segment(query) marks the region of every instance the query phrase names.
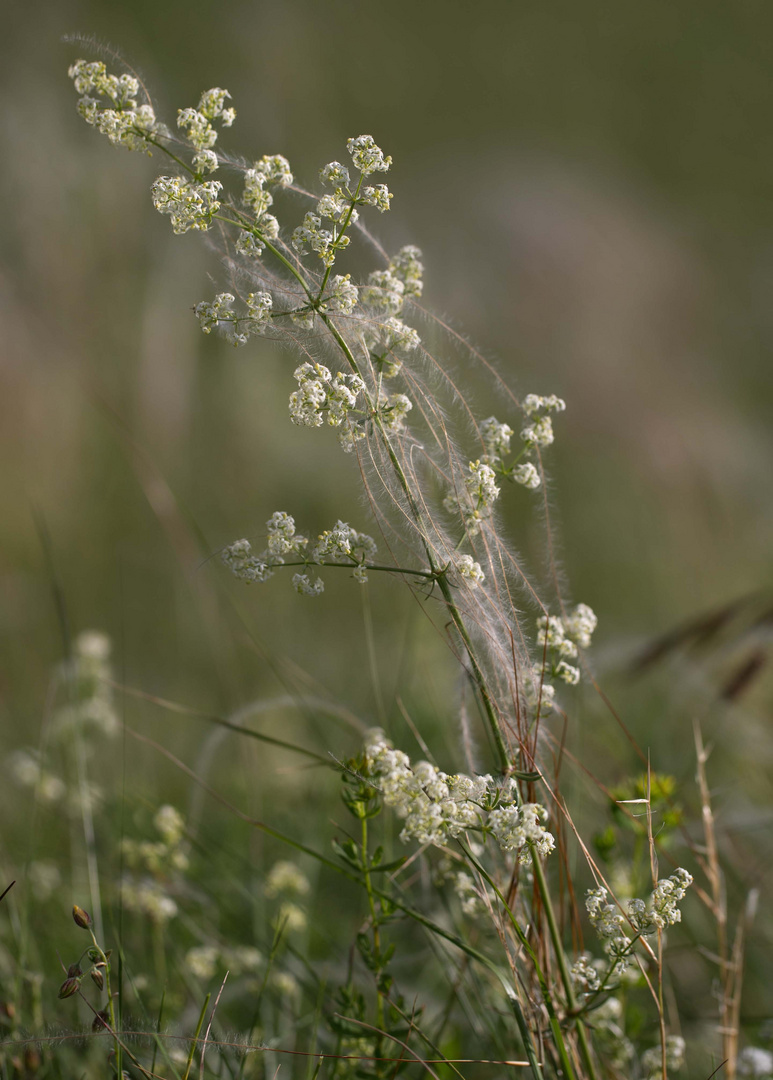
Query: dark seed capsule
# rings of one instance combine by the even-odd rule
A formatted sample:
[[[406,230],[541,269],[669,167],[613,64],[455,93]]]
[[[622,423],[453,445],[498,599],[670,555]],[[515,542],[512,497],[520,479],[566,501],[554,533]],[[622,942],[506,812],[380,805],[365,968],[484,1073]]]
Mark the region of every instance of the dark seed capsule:
[[[72,977],[66,979],[61,986],[58,993],[58,997],[61,999],[68,998],[77,992],[79,988],[79,979]]]
[[[89,913],[77,905],[74,905],[72,911],[73,919],[78,926],[84,929],[88,929],[92,926],[92,921]]]
[[[92,1031],[100,1031],[107,1027],[109,1022],[109,1013],[106,1011],[99,1011],[96,1015],[92,1024]]]

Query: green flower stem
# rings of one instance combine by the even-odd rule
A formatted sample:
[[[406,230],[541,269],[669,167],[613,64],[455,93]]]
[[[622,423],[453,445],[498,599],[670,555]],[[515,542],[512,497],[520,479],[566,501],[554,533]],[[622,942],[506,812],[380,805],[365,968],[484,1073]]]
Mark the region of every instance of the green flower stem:
[[[326,569],[334,567],[345,569],[351,569],[361,565],[368,571],[377,571],[405,575],[420,576],[432,581],[437,580],[438,576],[436,572],[383,565],[377,565],[365,563],[360,564],[356,560],[349,563],[337,563],[329,562],[319,563],[306,560],[278,563],[276,568],[285,567],[299,567],[314,568],[318,567]]]
[[[438,583],[455,626],[463,643],[469,659],[475,681],[493,737],[502,773],[507,772],[510,766],[510,757],[503,738],[495,706],[488,690],[485,677],[478,663],[473,645],[461,615],[455,603],[445,574],[439,574]]]
[[[108,1014],[112,1031],[115,1051],[118,1077],[121,1075],[121,1053],[122,1047],[117,1035],[117,1029],[115,1009],[111,987],[110,970],[110,961],[100,945],[92,928],[90,926],[88,930],[95,948],[99,955],[100,961],[104,966],[105,986],[107,997]]]
[[[532,848],[532,864],[535,878],[543,905],[551,939],[566,997],[568,1012],[574,1016],[574,1025],[577,1033],[580,1051],[588,1076],[589,1080],[596,1080],[597,1075],[584,1021],[577,1011],[577,1003],[562,941],[543,868],[538,854]]]
[[[348,211],[340,230],[334,238],[334,245],[339,242],[345,233],[351,220],[352,214],[361,189],[362,183],[364,177],[361,172],[354,196],[350,203]],[[319,304],[330,276],[332,268],[332,264],[326,267],[321,286],[318,294],[316,298],[316,304]]]
[[[148,143],[163,151],[165,153],[181,167],[187,171],[192,176],[197,176],[196,172],[183,160],[176,155],[163,144],[145,133],[140,128],[134,128],[135,133],[144,139]]]
[[[375,963],[379,964],[381,956],[381,943],[378,916],[376,911],[374,890],[370,870],[370,861],[368,847],[368,817],[363,813],[361,820],[361,858],[365,885],[372,924],[373,946]],[[375,1055],[379,1059],[382,1055],[382,1041],[380,1032],[384,1029],[384,1001],[380,983],[380,976],[381,972],[379,967],[376,980],[377,1000],[377,1025],[379,1029],[376,1042]],[[380,1076],[380,1063],[377,1067],[377,1072]]]

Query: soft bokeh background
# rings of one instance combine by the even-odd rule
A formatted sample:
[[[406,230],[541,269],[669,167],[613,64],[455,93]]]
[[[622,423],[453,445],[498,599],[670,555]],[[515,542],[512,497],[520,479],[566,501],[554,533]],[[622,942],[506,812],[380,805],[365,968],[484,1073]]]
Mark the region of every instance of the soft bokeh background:
[[[385,581],[370,589],[370,614],[346,582],[332,582],[323,601],[297,599],[277,580],[261,590],[240,590],[206,554],[241,535],[258,536],[269,513],[282,506],[313,532],[340,518],[365,525],[356,471],[325,433],[293,430],[285,419],[291,362],[265,343],[236,351],[200,334],[189,308],[214,291],[219,263],[198,236],[175,237],[147,195],[159,163],[114,149],[80,120],[66,69],[84,48],[62,43],[61,34],[81,31],[118,47],[143,74],[166,118],[212,84],[229,87],[239,114],[226,145],[248,156],[281,151],[308,185],[351,135],[370,131],[393,158],[393,210],[374,225],[388,250],[412,241],[425,251],[426,301],[493,359],[518,392],[558,393],[569,403],[550,462],[569,591],[599,613],[597,660],[622,712],[660,767],[692,785],[691,715],[698,710],[722,748],[721,793],[728,819],[762,832],[769,824],[771,747],[764,679],[733,709],[707,708],[717,664],[750,635],[743,611],[721,647],[642,682],[620,677],[620,666],[651,636],[751,593],[764,601],[771,584],[773,185],[773,13],[764,3],[697,0],[607,3],[291,0],[62,1],[14,3],[4,15],[3,51],[0,404],[0,617],[3,631],[0,712],[4,748],[37,741],[51,669],[63,655],[57,592],[72,632],[96,626],[112,635],[120,681],[221,715],[258,696],[302,689],[342,702],[368,722],[394,711],[394,688],[436,728],[438,752],[453,760],[455,675],[443,646],[413,602]],[[130,700],[126,718],[190,759],[204,734],[201,728]],[[129,748],[121,782],[153,801],[154,783],[182,799],[181,781],[150,753]],[[593,763],[611,781],[635,767],[625,740],[606,719],[608,760]],[[540,534],[519,503],[511,512],[514,542],[540,571]],[[754,831],[734,869],[765,885]],[[470,397],[483,416],[502,407],[471,371]],[[764,965],[751,981],[752,1013],[765,1014]],[[374,682],[363,628],[373,623],[379,678]],[[346,743],[340,727],[316,732],[320,746]],[[594,703],[582,698],[575,715],[600,723]],[[260,802],[242,758],[244,799]],[[311,721],[283,716],[281,724],[304,733]],[[19,858],[22,842],[8,834],[8,859]]]

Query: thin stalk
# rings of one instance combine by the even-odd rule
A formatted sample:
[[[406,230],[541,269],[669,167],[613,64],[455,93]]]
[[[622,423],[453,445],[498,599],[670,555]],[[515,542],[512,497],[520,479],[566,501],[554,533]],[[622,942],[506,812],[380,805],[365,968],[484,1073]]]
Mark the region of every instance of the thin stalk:
[[[542,865],[537,852],[532,849],[532,866],[548,924],[549,932],[564,988],[569,1013],[574,1014],[577,1008],[577,1003],[559,929]],[[574,1018],[574,1025],[577,1033],[581,1056],[588,1073],[589,1080],[596,1080],[596,1071],[584,1022],[578,1013]]]
[[[355,205],[361,189],[364,174],[361,173],[358,182],[354,196],[350,203],[348,211],[340,230],[334,238],[334,245],[338,242],[345,233],[351,220]],[[319,293],[316,298],[316,304],[319,304],[325,289],[332,267],[332,263],[326,267]]]
[[[575,1072],[565,1042],[548,983],[533,949],[507,901],[490,875],[461,841],[457,841],[465,857],[476,869],[491,887],[502,904],[519,941],[532,963],[539,983],[544,1003],[548,1013],[550,1027],[563,1069],[568,1080],[574,1080]],[[537,856],[533,853],[535,860]]]
[[[380,965],[381,953],[381,942],[379,925],[375,902],[375,897],[370,870],[370,862],[368,848],[368,836],[367,817],[363,815],[361,819],[361,854],[365,889],[367,894],[372,926],[374,957],[376,964]],[[382,1046],[381,1033],[384,1027],[384,1001],[379,979],[380,971],[379,967],[377,978],[377,1024],[379,1031],[376,1041],[375,1053],[377,1058],[381,1058]],[[380,1064],[376,1070],[380,1075]]]

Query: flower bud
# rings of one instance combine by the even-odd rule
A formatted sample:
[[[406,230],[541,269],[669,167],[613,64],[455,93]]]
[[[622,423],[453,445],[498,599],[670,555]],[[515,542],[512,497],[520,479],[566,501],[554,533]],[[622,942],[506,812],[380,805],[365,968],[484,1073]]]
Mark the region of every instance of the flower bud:
[[[58,997],[61,999],[67,998],[76,993],[79,989],[79,979],[74,977],[68,977],[61,986],[58,993]]]
[[[84,929],[91,929],[92,921],[89,913],[77,905],[74,905],[72,911],[73,919],[78,926]]]
[[[104,977],[102,971],[99,967],[92,967],[89,973],[92,980],[99,990],[102,991],[104,987]]]
[[[83,973],[78,963],[70,965],[67,972],[67,978],[80,978]]]
[[[100,1031],[107,1027],[109,1023],[109,1014],[107,1010],[103,1010],[96,1014],[92,1024],[92,1032]]]

